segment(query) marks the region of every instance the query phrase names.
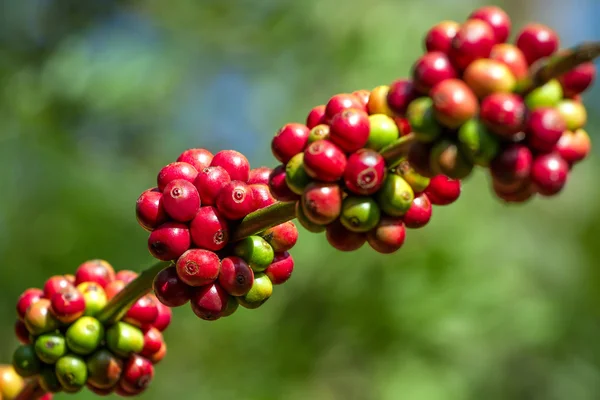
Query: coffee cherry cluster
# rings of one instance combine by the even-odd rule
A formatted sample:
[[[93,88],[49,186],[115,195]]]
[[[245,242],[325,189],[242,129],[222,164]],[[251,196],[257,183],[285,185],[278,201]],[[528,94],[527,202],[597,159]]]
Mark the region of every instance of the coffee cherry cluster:
[[[351,93],[341,93],[330,98],[326,104],[317,106],[310,111],[304,124],[288,123],[279,129],[272,140],[271,147],[274,157],[282,163],[273,170],[269,184],[274,197],[282,201],[296,201],[296,218],[308,230],[315,233],[324,232],[329,243],[339,251],[355,251],[367,243],[379,253],[392,253],[401,248],[405,240],[406,228],[421,228],[429,222],[432,214],[432,205],[445,205],[454,202],[459,196],[461,187],[459,181],[449,179],[441,174],[431,179],[422,175],[412,167],[406,158],[390,163],[385,160],[380,151],[411,131],[405,118],[395,114],[388,108],[385,87],[379,87],[371,91],[362,90]]]
[[[22,344],[13,354],[13,368],[20,376],[39,380],[40,386],[48,393],[64,392],[75,393],[86,387],[95,393],[102,395],[113,393],[126,397],[138,395],[148,387],[154,375],[154,365],[161,361],[166,354],[166,347],[162,333],[169,325],[171,320],[171,309],[161,304],[152,293],[144,296],[130,307],[122,320],[107,326],[96,318],[110,300],[138,275],[134,272],[125,270],[116,273],[111,265],[103,260],[89,260],[80,265],[74,275],[54,275],[46,281],[42,289],[32,288],[25,290],[19,298],[16,307],[18,317],[15,326],[16,336]]]
[[[511,22],[507,14],[498,7],[488,6],[475,10],[463,24],[451,21],[441,22],[428,31],[424,43],[427,52],[413,64],[411,79],[398,79],[385,88],[389,115],[406,118],[419,143],[412,147],[409,157],[412,166],[426,177],[441,174],[456,179],[463,179],[470,175],[475,165],[489,168],[493,189],[498,197],[508,202],[523,202],[534,195],[553,196],[563,189],[572,166],[586,157],[590,150],[590,140],[584,128],[586,121],[586,110],[579,95],[590,86],[596,76],[593,63],[584,64],[538,88],[531,88],[530,72],[535,70],[535,63],[553,55],[559,50],[559,39],[556,33],[548,27],[537,23],[528,24],[517,34],[514,44],[507,43],[511,28]]]
[[[14,400],[18,398],[22,398],[23,392],[26,388],[27,380],[22,377],[17,373],[12,365],[0,365],[0,399],[5,400]],[[50,393],[46,393],[37,399],[41,400],[52,400],[54,396]]]

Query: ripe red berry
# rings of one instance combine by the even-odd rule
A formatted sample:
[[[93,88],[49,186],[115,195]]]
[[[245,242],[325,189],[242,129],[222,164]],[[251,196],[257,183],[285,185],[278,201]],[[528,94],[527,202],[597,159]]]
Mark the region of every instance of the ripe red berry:
[[[549,107],[541,107],[530,112],[527,121],[526,134],[529,145],[534,149],[541,152],[547,152],[552,150],[559,140],[562,134],[566,129],[566,124],[562,116],[555,108]]]
[[[140,354],[145,357],[149,358],[160,350],[164,342],[163,337],[161,331],[151,326],[144,334],[144,346]]]
[[[264,166],[256,168],[250,170],[248,184],[263,184],[268,185],[269,181],[269,177],[272,171],[269,167]]]
[[[425,40],[425,49],[429,52],[438,51],[447,54],[450,49],[452,40],[455,36],[460,26],[457,22],[445,20],[437,24],[430,29],[426,35]]]
[[[193,312],[200,318],[204,320],[217,320],[226,309],[230,296],[219,284],[215,283],[194,289],[190,302]]]
[[[161,303],[168,307],[178,307],[184,305],[189,301],[191,294],[191,288],[180,279],[174,266],[171,266],[164,269],[157,274],[153,282],[153,290],[155,295]]]
[[[307,145],[310,129],[305,125],[297,123],[288,123],[278,130],[272,140],[271,145],[272,152],[276,159],[285,164],[295,155],[302,152]]]
[[[217,198],[216,205],[221,215],[230,220],[235,220],[243,218],[252,211],[254,204],[254,200],[252,191],[247,184],[241,181],[234,180],[223,187]]]
[[[452,41],[452,45],[449,53],[449,57],[455,65],[462,70],[466,69],[469,64],[478,59],[486,58],[490,55],[492,47],[496,44],[495,35],[494,31],[488,23],[478,19],[471,19],[463,23]]]
[[[202,249],[190,249],[183,254],[176,262],[177,273],[182,281],[190,286],[198,287],[203,286],[215,281],[219,275],[220,267],[220,259],[214,252]]]
[[[18,299],[16,307],[18,318],[23,319],[28,308],[32,304],[44,297],[44,293],[42,290],[35,288],[31,288],[25,290]]]
[[[470,88],[461,79],[447,79],[437,84],[431,89],[430,93],[433,103],[434,114],[437,120],[443,125],[450,128],[455,129],[459,127],[477,114],[479,108],[478,99]]]
[[[531,184],[529,180],[524,181],[521,185],[515,186],[507,186],[493,179],[492,180],[492,188],[497,197],[505,202],[510,203],[523,203],[527,201],[533,197],[536,193],[535,187]]]
[[[251,184],[249,186],[253,194],[254,201],[253,210],[258,210],[264,208],[277,202],[277,201],[272,195],[268,185],[264,184]]]
[[[192,220],[197,213],[200,207],[200,196],[194,184],[188,181],[181,179],[176,179],[167,184],[163,192],[163,205],[166,212],[173,220],[180,222],[187,222]]]
[[[177,159],[178,162],[185,162],[191,165],[198,171],[200,171],[210,165],[214,156],[212,153],[205,149],[199,148],[193,148],[184,151]]]
[[[499,154],[490,162],[490,171],[494,179],[503,184],[508,185],[516,185],[520,184],[529,177],[533,158],[531,151],[527,146],[520,144],[511,144],[499,152]]]
[[[544,196],[553,196],[559,193],[566,184],[569,173],[569,164],[556,153],[547,153],[549,154],[538,155],[533,161],[531,171],[531,179],[536,188],[538,193]]]
[[[443,52],[434,51],[424,55],[416,61],[412,68],[412,72],[413,84],[416,90],[423,94],[428,94],[432,87],[443,80],[456,78],[457,74],[448,57]]]
[[[242,258],[235,256],[231,256],[229,257],[225,257],[221,262],[221,269],[218,278],[219,285],[226,291],[233,296],[244,296],[251,288],[254,281],[254,272],[246,262]]]
[[[400,249],[404,244],[406,236],[406,229],[402,218],[390,217],[386,216],[382,217],[377,227],[367,233],[367,239],[370,246],[376,251],[383,254],[390,254]]]
[[[454,203],[459,197],[461,193],[461,182],[458,180],[454,180],[442,175],[436,175],[430,179],[429,185],[427,187],[424,192],[432,204],[440,206],[448,205]]]
[[[527,61],[530,65],[540,59],[551,55],[559,48],[559,39],[557,34],[550,28],[542,24],[536,23],[529,23],[518,34],[515,42],[517,46],[523,53]]]
[[[128,283],[132,281],[138,277],[138,273],[134,271],[130,270],[121,270],[117,272],[115,276],[115,280],[119,280]]]
[[[125,390],[132,393],[139,393],[148,387],[154,376],[154,368],[151,362],[146,358],[133,354],[125,364],[119,384]]]
[[[297,200],[301,197],[290,190],[286,182],[286,170],[284,165],[279,165],[272,171],[269,182],[269,188],[272,194],[277,200],[282,201],[293,201]]]
[[[330,125],[330,131],[329,140],[338,146],[343,150],[349,153],[353,152],[365,146],[369,138],[370,128],[369,116],[366,111],[354,109],[350,109],[337,114],[332,119]]]
[[[498,92],[509,93],[515,89],[516,84],[516,80],[507,66],[501,62],[489,59],[478,59],[471,63],[464,72],[463,77],[465,82],[479,98],[483,98],[494,93],[500,93]]]
[[[566,161],[570,163],[576,163],[586,158],[591,149],[591,141],[589,136],[586,131],[582,129],[579,129],[573,132],[569,131],[564,131],[555,147],[555,151]]]
[[[56,275],[51,277],[46,281],[43,289],[44,293],[44,298],[51,299],[54,294],[73,287],[72,283],[62,275]]]
[[[400,135],[400,136],[404,136],[412,132],[412,129],[409,122],[407,118],[401,117],[395,117],[393,118],[398,128]]]
[[[528,76],[528,71],[529,67],[526,59],[522,51],[517,47],[512,44],[504,43],[493,45],[489,58],[502,63],[507,66],[514,76],[518,83],[523,82]]]
[[[493,132],[502,137],[509,139],[513,138],[518,134],[523,131],[525,123],[526,113],[527,109],[523,100],[520,96],[510,93],[493,93],[482,100],[480,111],[480,120]]]
[[[312,109],[307,116],[306,121],[306,126],[311,129],[318,125],[325,123],[325,115],[326,105],[318,105]]]
[[[469,15],[469,19],[479,19],[486,22],[491,26],[494,33],[495,43],[502,43],[506,41],[510,33],[511,27],[511,22],[510,18],[505,11],[498,7],[494,6],[484,6],[474,11]]]
[[[219,166],[225,169],[228,173],[232,181],[233,180],[238,180],[244,182],[248,180],[249,176],[250,166],[249,162],[245,156],[239,152],[232,150],[222,150],[214,155],[211,166]]]
[[[260,234],[270,245],[272,247],[274,252],[282,252],[290,250],[296,243],[298,239],[298,231],[295,225],[292,221],[288,221],[266,230]]]
[[[309,145],[304,154],[304,169],[308,175],[318,180],[326,182],[335,182],[341,178],[347,165],[347,160],[345,154],[338,146],[327,140],[318,140]]]
[[[273,261],[266,269],[264,272],[269,278],[273,285],[279,285],[285,283],[291,276],[293,272],[294,266],[294,261],[292,256],[286,251],[282,252],[275,253]]]
[[[111,300],[114,297],[127,285],[124,281],[116,280],[107,285],[104,289],[106,296],[107,300]]]
[[[225,169],[219,166],[214,166],[205,168],[199,172],[194,183],[200,197],[202,205],[214,205],[217,197],[222,188],[232,180],[229,174]]]
[[[215,207],[209,206],[202,207],[190,225],[190,232],[193,243],[198,247],[214,251],[220,250],[226,246],[229,240],[229,229],[227,221]]]
[[[155,321],[158,315],[158,307],[154,296],[146,295],[137,300],[129,309],[124,317],[124,321],[138,327],[149,326]]]
[[[344,227],[340,221],[337,220],[326,226],[326,239],[331,246],[340,251],[348,252],[357,250],[363,246],[367,239],[366,233],[353,232]]]
[[[66,324],[72,323],[83,315],[86,307],[85,301],[83,295],[75,288],[71,286],[67,289],[62,290],[54,294],[51,298],[51,311],[58,320]]]
[[[381,155],[376,151],[369,149],[361,149],[349,156],[343,177],[345,185],[348,190],[356,194],[365,195],[371,195],[378,191],[381,187],[384,181],[386,173],[386,168],[385,161]]]
[[[83,263],[77,268],[75,275],[75,280],[74,284],[77,285],[84,282],[93,282],[97,283],[104,288],[107,285],[115,279],[115,272],[113,267],[105,260],[93,259],[95,260],[90,260]]]
[[[432,205],[427,195],[424,193],[416,197],[415,197],[410,207],[403,217],[404,223],[406,227],[414,229],[424,227],[430,221],[432,213]]]
[[[595,80],[596,70],[595,66],[591,61],[580,65],[572,69],[558,78],[563,88],[564,93],[566,97],[571,97],[581,93],[588,89]]]
[[[369,101],[370,95],[370,91],[369,91],[365,89],[363,89],[352,92],[352,95],[356,96],[361,102],[365,108],[365,110],[367,106]]]
[[[162,332],[167,329],[171,322],[172,317],[172,313],[171,309],[156,298],[156,300],[158,311],[158,316],[152,324],[152,326]]]
[[[176,259],[187,250],[188,250],[191,244],[190,232],[187,225],[181,223],[167,222],[156,228],[150,235],[148,239],[148,248],[151,254],[156,258],[163,261],[168,261]]]
[[[22,320],[17,319],[15,322],[14,329],[15,335],[20,343],[23,344],[30,344],[31,342],[30,338],[30,334],[25,324]]]
[[[137,200],[136,203],[136,218],[140,226],[146,230],[151,231],[166,221],[168,217],[162,204],[162,192],[157,189],[159,188],[152,188],[143,192]]]
[[[308,184],[302,196],[301,201],[302,209],[306,217],[315,224],[324,225],[331,223],[340,215],[342,202],[342,191],[339,185],[331,183],[315,183]]]
[[[417,96],[412,80],[406,79],[399,79],[390,84],[387,94],[387,105],[395,112],[399,114],[404,114],[408,106]]]
[[[167,165],[160,170],[157,177],[157,185],[158,189],[162,192],[167,184],[176,179],[183,179],[193,183],[198,173],[198,171],[190,164],[183,162],[175,162]]]
[[[343,93],[332,96],[326,105],[325,114],[326,121],[323,121],[326,123],[337,114],[349,109],[356,109],[361,110],[366,112],[366,107],[357,96],[347,93]]]

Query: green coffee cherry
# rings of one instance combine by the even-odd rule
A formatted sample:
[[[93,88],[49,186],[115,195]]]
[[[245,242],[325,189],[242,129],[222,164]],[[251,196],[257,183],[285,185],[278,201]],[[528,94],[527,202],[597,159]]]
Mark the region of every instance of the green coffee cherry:
[[[69,349],[75,353],[82,355],[88,355],[97,349],[101,342],[104,336],[104,327],[99,321],[92,317],[84,316],[79,319],[68,328],[66,332],[66,341]]]
[[[296,194],[300,195],[303,193],[304,189],[312,180],[310,176],[306,172],[304,168],[303,153],[300,153],[291,158],[286,165],[286,183],[290,190]]]
[[[114,386],[120,379],[123,369],[123,361],[106,349],[101,349],[93,354],[87,359],[88,379],[89,384],[96,388],[103,389],[108,389]]]
[[[83,282],[76,287],[81,292],[83,296],[85,301],[86,307],[84,314],[86,316],[94,316],[98,314],[106,305],[108,300],[105,292],[101,285],[95,282]]]
[[[499,151],[500,145],[498,138],[486,128],[484,124],[476,119],[473,119],[468,121],[460,127],[458,134],[458,138],[465,154],[473,163],[482,166],[488,166],[492,159],[496,156]]]
[[[376,193],[377,201],[382,211],[391,216],[402,216],[410,207],[414,198],[414,192],[410,185],[401,177],[395,174],[388,174],[382,188]]]
[[[465,154],[463,149],[456,145],[453,141],[444,139],[435,143],[430,154],[430,169],[436,174],[442,174],[452,179],[462,180],[469,176],[473,170],[474,165]]]
[[[25,377],[29,377],[38,374],[41,368],[41,363],[36,354],[35,349],[33,345],[22,345],[17,348],[13,354],[13,358],[12,363],[15,370],[20,376]]]
[[[39,381],[40,385],[44,391],[52,393],[56,393],[62,391],[63,388],[56,375],[54,366],[47,365],[42,367],[39,377]]]
[[[266,274],[262,273],[255,273],[254,282],[249,292],[245,295],[237,298],[238,303],[242,306],[248,309],[256,309],[266,302],[270,297],[272,295],[273,287],[272,283]]]
[[[106,343],[109,350],[118,355],[123,357],[127,357],[133,353],[138,353],[143,349],[144,341],[144,336],[141,330],[125,322],[118,322],[106,330]]]
[[[254,235],[255,236],[250,236],[237,242],[234,248],[234,254],[246,261],[254,271],[259,272],[267,268],[272,262],[274,257],[274,253],[273,249],[267,241],[261,237]]]
[[[295,207],[296,211],[296,217],[299,223],[308,231],[313,233],[317,233],[324,232],[326,228],[324,225],[315,224],[307,218],[301,206],[301,202],[297,202]]]
[[[541,86],[533,90],[525,96],[524,101],[529,110],[533,110],[542,107],[555,107],[563,97],[563,92],[562,87],[558,80],[554,79]]]
[[[38,337],[35,342],[35,350],[38,357],[42,362],[49,364],[53,364],[60,358],[66,354],[67,349],[64,336],[59,333],[47,333]]]
[[[330,129],[329,125],[323,124],[319,124],[311,129],[309,135],[308,140],[308,144],[310,144],[316,141],[329,139],[330,135]]]
[[[417,140],[424,142],[432,142],[441,135],[442,128],[435,118],[433,110],[433,100],[428,97],[421,97],[412,101],[407,108],[406,116]]]
[[[376,227],[379,222],[381,214],[377,203],[370,197],[349,196],[344,201],[342,207],[342,212],[340,218],[340,222],[349,230],[355,232],[367,232]]]
[[[416,172],[411,165],[407,159],[403,159],[394,169],[396,174],[400,176],[410,185],[414,192],[419,193],[424,191],[428,187],[430,182],[430,178],[421,175]]]
[[[399,138],[399,130],[394,120],[390,117],[384,114],[374,114],[369,116],[370,130],[369,138],[365,147],[378,151],[390,144]]]
[[[69,393],[73,393],[77,392],[83,388],[87,379],[87,369],[85,361],[81,357],[74,355],[66,355],[58,360],[55,365],[55,372],[58,380],[62,386],[64,391]]]

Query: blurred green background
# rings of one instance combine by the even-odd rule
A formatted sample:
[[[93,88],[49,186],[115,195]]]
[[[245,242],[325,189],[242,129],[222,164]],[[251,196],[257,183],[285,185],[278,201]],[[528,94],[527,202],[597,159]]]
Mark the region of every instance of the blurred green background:
[[[336,93],[371,88],[407,75],[411,64],[422,52],[422,38],[429,27],[443,19],[464,20],[480,1],[318,0],[223,1],[7,0],[0,4],[0,186],[0,282],[1,360],[8,362],[17,343],[12,331],[15,298],[27,287],[38,286],[51,274],[72,272],[81,262],[95,257],[109,260],[116,268],[140,270],[154,262],[146,248],[147,234],[135,222],[134,203],[141,191],[154,185],[157,171],[188,147],[244,151],[254,167],[277,165],[270,152],[270,138],[284,122],[303,121],[308,110]],[[574,172],[564,192],[557,198],[535,200],[525,205],[507,206],[494,199],[482,171],[469,180],[458,204],[436,208],[429,227],[409,233],[404,249],[393,256],[378,255],[366,246],[356,253],[340,254],[329,247],[323,236],[303,231],[293,254],[297,262],[293,277],[259,310],[240,309],[233,317],[211,322],[199,321],[187,306],[175,310],[173,324],[167,332],[168,356],[157,368],[155,380],[142,399],[339,400],[600,399],[600,191],[597,180],[600,164],[597,151]],[[516,28],[534,20],[552,25],[562,35],[564,46],[600,37],[598,0],[493,2],[508,9]],[[589,131],[596,143],[600,92],[597,86],[585,95],[589,114]],[[86,391],[75,396],[82,399],[94,397]]]

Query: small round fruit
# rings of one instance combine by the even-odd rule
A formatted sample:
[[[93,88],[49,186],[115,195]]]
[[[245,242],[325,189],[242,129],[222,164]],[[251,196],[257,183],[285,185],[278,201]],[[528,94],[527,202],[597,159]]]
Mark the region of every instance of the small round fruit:
[[[486,128],[480,120],[472,119],[461,126],[458,133],[458,137],[462,150],[472,163],[482,166],[487,166],[500,150],[500,144],[498,138]]]
[[[150,327],[145,331],[144,336],[144,347],[141,353],[142,356],[149,358],[154,354],[160,350],[164,343],[163,335],[162,335],[161,331],[153,327]]]
[[[325,123],[325,105],[318,105],[312,109],[308,114],[306,120],[306,126],[311,129],[320,124]]]
[[[571,97],[584,92],[591,86],[595,79],[596,69],[593,62],[589,62],[580,65],[572,69],[558,78],[562,86],[565,95]]]
[[[132,393],[141,393],[149,386],[154,376],[154,368],[151,362],[146,358],[136,355],[132,355],[126,362],[124,366],[120,381],[120,386],[125,390]]]
[[[408,210],[414,198],[414,192],[410,185],[400,176],[393,174],[388,174],[380,191],[376,195],[377,201],[382,211],[391,216],[401,216]]]
[[[155,328],[162,332],[166,330],[170,324],[172,319],[172,312],[171,308],[165,305],[156,298],[156,300],[158,311],[158,316],[152,324]]]
[[[457,74],[446,54],[438,51],[431,52],[428,52],[416,61],[412,68],[412,76],[415,89],[422,94],[427,95],[432,87],[443,80],[456,78]]]
[[[461,184],[460,180],[451,179],[443,175],[435,175],[431,180],[424,192],[432,204],[439,206],[445,206],[454,203],[459,198],[461,191]]]
[[[274,168],[270,176],[269,184],[269,188],[274,198],[280,201],[294,201],[298,200],[300,196],[292,192],[289,188],[286,181],[285,165],[280,165]]]
[[[323,123],[328,123],[333,117],[342,112],[346,110],[353,109],[361,110],[366,112],[366,107],[358,97],[352,94],[348,93],[341,93],[331,97],[326,105],[325,114],[326,121]]]
[[[308,127],[305,125],[297,123],[289,123],[280,128],[276,133],[271,143],[272,152],[276,159],[285,164],[293,157],[303,151],[307,145],[310,131]]]
[[[54,294],[73,287],[73,283],[70,282],[65,276],[61,275],[56,275],[51,277],[45,282],[43,290],[44,292],[44,297],[47,299],[51,299]]]
[[[90,354],[98,348],[104,337],[104,327],[98,320],[92,317],[84,316],[72,324],[66,331],[66,342],[70,350],[81,355],[86,355]]]
[[[534,110],[543,107],[556,107],[563,97],[563,93],[561,85],[557,80],[553,79],[541,86],[534,89],[526,95],[524,100],[529,110]]]
[[[15,400],[22,391],[25,386],[25,380],[20,376],[16,372],[12,366],[5,366],[0,369],[0,394],[4,400]]]
[[[71,287],[60,292],[54,294],[51,299],[51,310],[55,317],[61,322],[67,324],[71,323],[83,315],[86,307],[85,300],[81,292],[73,287]]]
[[[246,183],[249,177],[250,165],[246,157],[242,154],[234,150],[222,150],[215,154],[211,162],[211,166],[219,166],[225,169],[228,173],[232,181],[238,180]]]
[[[520,184],[529,177],[531,169],[533,158],[531,150],[527,146],[520,144],[511,144],[500,151],[498,155],[494,158],[490,164],[490,171],[494,179],[503,184],[510,185]]]
[[[170,266],[158,273],[153,282],[153,290],[156,296],[161,303],[169,307],[178,307],[188,303],[190,296],[190,287],[187,285],[180,279],[176,269],[174,266]]]
[[[130,324],[120,321],[119,321],[106,330],[106,345],[111,352],[121,357],[128,357],[132,354],[142,352],[144,341],[144,335],[140,329]]]
[[[492,47],[496,44],[495,34],[493,28],[488,23],[478,19],[469,19],[461,25],[452,41],[451,47],[449,51],[449,57],[455,66],[462,70],[466,69],[470,64],[479,59],[485,59],[490,55]]]
[[[194,288],[190,302],[192,310],[198,317],[204,320],[212,321],[221,318],[223,312],[227,306],[229,295],[217,282],[202,287]]]
[[[176,161],[180,162],[184,162],[189,164],[193,166],[198,172],[205,168],[209,166],[214,156],[211,152],[205,149],[201,148],[193,148],[184,151],[179,156]]]
[[[218,278],[219,285],[232,296],[243,296],[249,291],[252,286],[254,279],[254,273],[246,261],[239,257],[235,256],[224,257],[221,263],[221,271]]]
[[[370,197],[360,197],[348,196],[343,202],[340,221],[344,227],[353,232],[366,232],[374,228],[379,222],[381,214],[380,210],[375,200]]]
[[[535,23],[531,23],[524,26],[518,34],[515,42],[517,46],[523,53],[527,61],[530,65],[540,59],[551,55],[558,50],[559,44],[559,39],[557,34],[551,29],[543,24]]]
[[[106,296],[107,300],[111,300],[114,297],[128,285],[124,282],[119,280],[115,280],[106,286],[105,291]]]
[[[573,164],[579,162],[587,157],[591,149],[591,141],[589,136],[586,131],[582,129],[579,129],[573,132],[569,131],[564,131],[555,147],[555,151],[566,161]]]
[[[197,213],[200,207],[200,196],[196,188],[193,183],[183,179],[177,179],[170,182],[165,187],[162,199],[164,208],[168,215],[174,220],[180,222],[187,222],[192,220]]]
[[[496,6],[485,6],[479,8],[471,13],[468,18],[471,19],[479,19],[488,23],[492,28],[494,32],[495,42],[498,43],[502,43],[506,41],[510,33],[511,27],[511,22],[510,18],[504,10]]]
[[[586,123],[587,119],[587,114],[585,106],[581,103],[573,100],[567,99],[563,99],[558,104],[556,108],[558,112],[562,117],[566,124],[566,129],[573,131],[584,127]]]
[[[493,45],[489,58],[502,63],[508,67],[517,81],[517,87],[524,83],[528,76],[529,66],[522,51],[512,44],[504,43]]]
[[[21,345],[15,350],[13,354],[12,365],[15,370],[20,376],[24,377],[28,377],[33,376],[39,373],[41,367],[41,363],[36,354],[35,347],[32,345]]]
[[[365,146],[368,140],[370,127],[368,115],[366,111],[355,109],[349,109],[335,115],[330,122],[330,131],[329,140],[347,153],[353,152]]]
[[[86,361],[88,373],[88,383],[96,388],[103,389],[108,389],[113,387],[120,379],[123,369],[123,361],[108,350],[104,349],[100,349],[90,356]]]
[[[416,172],[407,159],[403,159],[394,169],[395,173],[403,178],[412,188],[414,193],[421,193],[426,189],[430,182],[430,178],[422,176]]]
[[[320,183],[312,182],[305,190],[302,196],[301,203],[304,214],[313,224],[325,225],[337,219],[341,212],[342,196],[342,191],[339,185],[331,183]]]
[[[38,357],[41,361],[47,364],[53,364],[60,358],[66,354],[67,350],[65,338],[61,333],[47,333],[39,336],[35,342],[35,350]]]
[[[39,376],[39,384],[42,389],[47,392],[45,396],[51,395],[53,393],[57,393],[63,390],[62,386],[56,375],[54,366],[48,365],[44,365],[41,369]]]
[[[369,138],[365,146],[366,148],[378,151],[397,140],[400,136],[398,127],[395,121],[390,116],[383,114],[374,114],[369,116],[370,133]]]
[[[569,164],[556,153],[548,153],[536,157],[533,161],[531,169],[531,179],[536,188],[538,193],[543,196],[553,196],[559,193],[566,184],[569,173]]]
[[[371,92],[367,106],[367,110],[370,115],[381,114],[391,117],[395,116],[395,112],[391,109],[387,101],[387,96],[388,96],[390,87],[386,85],[381,85],[374,88]]]
[[[325,231],[325,226],[321,224],[317,224],[313,222],[308,218],[304,212],[302,207],[301,202],[296,202],[295,208],[295,212],[297,220],[307,231],[314,233],[320,233]]]
[[[162,202],[162,192],[156,188],[152,188],[145,191],[140,195],[136,202],[136,218],[140,226],[147,231],[151,231],[166,221],[168,217],[164,209]]]
[[[267,184],[250,184],[249,187],[253,194],[254,201],[253,210],[255,211],[269,206],[277,202],[277,201],[272,195],[269,188]]]
[[[370,93],[369,91],[365,89],[360,89],[362,90],[357,90],[351,93],[355,96],[360,100],[362,104],[366,107],[368,103],[370,95]]]
[[[299,153],[292,157],[289,161],[286,166],[286,182],[291,191],[299,195],[303,193],[304,188],[312,181],[311,177],[309,176],[304,167],[304,153]]]
[[[237,220],[242,218],[249,214],[252,210],[254,202],[253,194],[248,185],[241,181],[234,180],[223,187],[217,198],[216,204],[219,211],[224,217],[230,220]]]
[[[17,314],[20,319],[24,319],[26,312],[30,305],[36,302],[45,296],[42,290],[35,288],[29,288],[24,291],[19,297],[17,301],[17,307],[16,305]]]
[[[531,148],[541,152],[547,152],[552,150],[557,143],[563,133],[567,128],[565,121],[560,113],[556,108],[546,107],[540,107],[530,112],[527,122],[526,130],[527,136],[527,140]]]
[[[465,151],[452,141],[448,140],[443,140],[436,143],[433,148],[431,154],[431,167],[434,173],[445,175],[453,179],[463,179],[469,176],[473,170],[474,166],[465,153]]]
[[[477,114],[479,107],[477,98],[471,89],[460,79],[449,79],[439,83],[432,88],[430,93],[433,103],[434,114],[437,120],[445,126],[454,129],[459,127]]]
[[[59,321],[54,316],[51,311],[51,302],[47,299],[40,299],[29,307],[25,313],[24,322],[29,332],[33,335],[39,335],[44,333],[53,331],[59,327]]]
[[[177,260],[176,265],[177,272],[181,280],[188,285],[195,287],[207,285],[215,281],[219,275],[220,267],[220,259],[214,252],[203,249],[191,249],[187,251]]]
[[[256,184],[261,184],[268,185],[269,179],[272,169],[268,167],[265,166],[251,169],[249,173],[249,177],[247,182],[249,185]]]
[[[237,256],[245,260],[255,272],[260,272],[267,268],[273,260],[274,254],[273,248],[271,246],[266,240],[259,236],[253,235],[238,241],[233,249],[233,253]]]
[[[143,327],[152,324],[158,315],[158,310],[157,303],[154,296],[146,294],[133,303],[125,315],[123,321],[139,327]]]
[[[366,233],[349,231],[338,219],[326,227],[326,238],[329,244],[338,251],[349,252],[357,250],[363,246],[366,241]]]
[[[88,377],[87,367],[85,361],[80,357],[73,355],[67,355],[58,360],[55,365],[55,370],[56,376],[66,393],[74,393],[80,390],[84,387]]]
[[[492,179],[492,189],[496,195],[501,200],[506,203],[523,203],[531,199],[537,193],[534,186],[528,179],[518,186],[506,186]]]
[[[466,69],[463,75],[464,82],[470,87],[477,97],[483,98],[494,93],[510,93],[516,88],[516,80],[510,69],[504,64],[498,61],[483,58],[473,61]]]
[[[312,143],[318,140],[328,140],[330,137],[330,126],[325,124],[320,124],[318,125],[317,125],[311,129],[309,135],[307,145]]]
[[[269,278],[266,274],[261,272],[255,274],[253,285],[249,291],[244,295],[237,298],[239,304],[243,307],[249,309],[256,309],[265,303],[270,297],[273,291],[273,285]]]
[[[115,273],[114,269],[106,260],[94,259],[95,260],[90,260],[83,263],[76,269],[74,285],[79,285],[85,282],[94,282],[98,284],[103,288],[115,279]]]
[[[424,46],[427,52],[439,51],[448,54],[452,44],[452,40],[460,28],[460,24],[454,21],[445,20],[432,27],[427,33],[425,37]]]
[[[296,243],[298,239],[298,231],[295,225],[292,221],[289,221],[275,226],[264,231],[260,234],[271,246],[274,252],[282,252],[290,250]]]
[[[199,194],[201,201],[201,205],[207,206],[210,205],[214,205],[217,197],[222,188],[227,184],[231,182],[231,178],[225,169],[219,166],[213,166],[205,168],[199,172],[194,182],[194,184]]]
[[[361,195],[371,195],[378,191],[382,185],[386,175],[386,169],[385,160],[377,151],[369,149],[361,149],[348,157],[347,165],[343,177],[347,189],[353,193]]]
[[[150,235],[148,239],[148,248],[150,253],[156,258],[162,261],[167,261],[176,259],[190,247],[191,243],[190,233],[187,225],[181,223],[167,222],[156,228]]]
[[[437,122],[433,106],[433,100],[429,97],[420,97],[411,102],[407,110],[406,116],[417,140],[423,142],[432,142],[439,137],[442,132],[442,126]]]
[[[201,207],[195,218],[191,221],[190,228],[191,239],[196,246],[209,250],[216,251],[223,249],[229,241],[229,229],[227,221],[215,207],[211,206]]]
[[[283,251],[285,252],[276,253],[273,262],[267,268],[264,272],[272,283],[274,285],[279,285],[284,283],[289,280],[293,272],[294,266],[294,261],[291,255],[287,251]]]
[[[502,137],[510,140],[523,131],[525,123],[527,109],[523,100],[520,96],[510,93],[493,93],[482,100],[480,110],[480,120],[494,133]]]
[[[379,226],[367,233],[367,240],[370,246],[376,251],[383,254],[390,254],[395,252],[403,246],[406,236],[406,229],[402,218],[398,218],[386,216],[380,220]]]
[[[401,115],[405,113],[408,106],[416,97],[415,89],[412,81],[408,79],[398,79],[389,86],[387,97],[387,103],[394,113]]]
[[[82,293],[85,304],[85,308],[84,315],[89,316],[94,316],[100,312],[106,305],[108,301],[105,291],[102,286],[95,282],[83,282],[77,286],[77,290]]]
[[[196,178],[198,171],[191,165],[187,163],[183,162],[175,162],[167,165],[160,170],[157,177],[157,187],[160,192],[163,192],[167,184],[174,180],[179,179],[183,179],[193,183]]]
[[[31,336],[25,324],[22,320],[18,319],[15,321],[14,328],[14,332],[16,337],[21,344],[30,344],[31,342]]]
[[[138,277],[138,273],[134,271],[130,270],[121,270],[115,274],[115,280],[119,280],[125,282],[126,284],[129,283],[134,280]]]
[[[428,224],[431,218],[432,212],[432,206],[426,194],[421,194],[414,199],[410,207],[407,211],[402,218],[403,218],[404,223],[407,228],[416,229],[423,227]]]
[[[225,308],[221,314],[221,317],[227,317],[235,313],[239,307],[239,304],[236,297],[230,296],[229,295],[227,304]],[[150,360],[155,364],[156,364],[155,359],[156,359],[156,355]]]

